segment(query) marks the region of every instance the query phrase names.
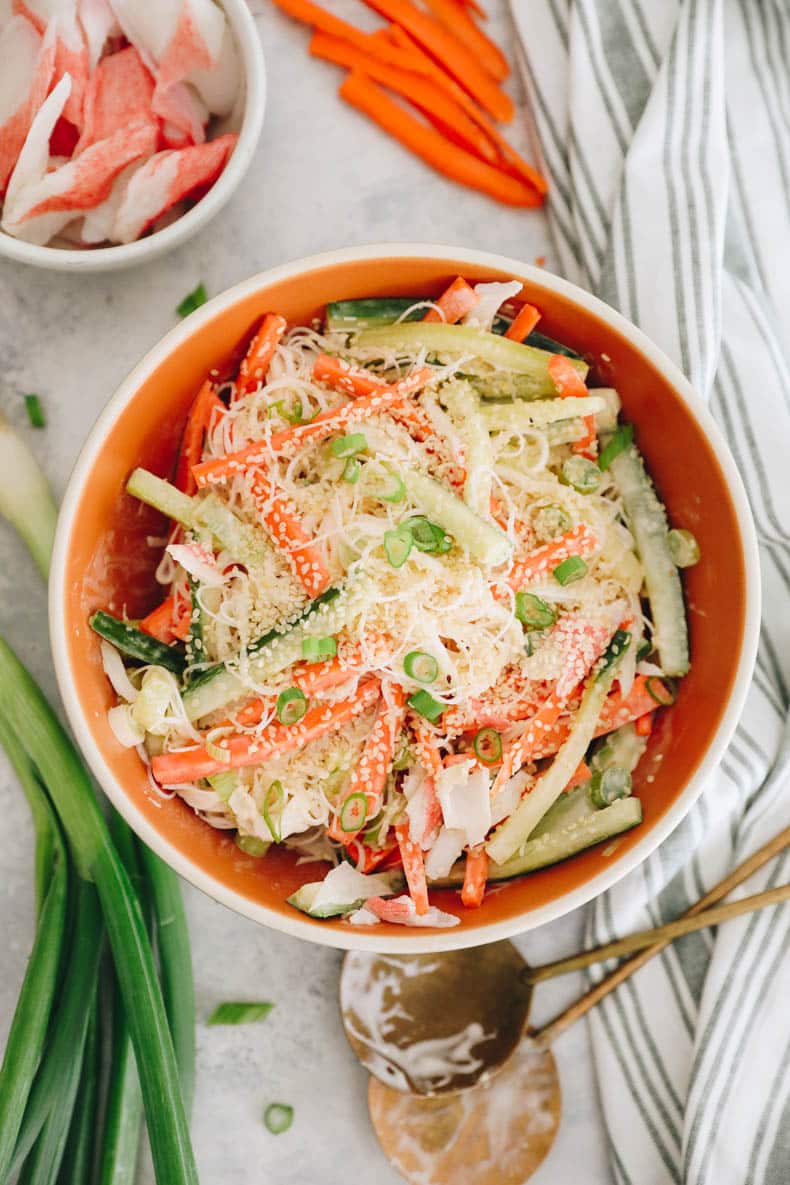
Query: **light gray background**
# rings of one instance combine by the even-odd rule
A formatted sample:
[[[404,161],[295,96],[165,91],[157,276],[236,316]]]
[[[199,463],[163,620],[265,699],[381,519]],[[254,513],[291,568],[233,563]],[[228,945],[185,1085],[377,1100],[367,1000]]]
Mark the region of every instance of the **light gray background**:
[[[341,72],[307,56],[308,35],[264,0],[258,22],[267,58],[270,96],[262,140],[243,189],[200,236],[155,264],[105,277],[70,277],[0,262],[0,407],[29,439],[60,497],[86,433],[121,379],[174,322],[177,302],[202,279],[212,295],[260,270],[309,253],[353,244],[410,240],[479,247],[531,262],[542,254],[552,265],[545,221],[541,212],[510,210],[438,177],[336,97]],[[341,954],[258,928],[185,885],[193,943],[199,1019],[224,999],[269,999],[277,1006],[264,1024],[236,1029],[198,1027],[198,1085],[193,1131],[202,1185],[339,1185],[362,1180],[387,1185],[400,1181],[381,1153],[366,1114],[366,1077],[345,1043],[338,1016],[337,986]],[[0,1045],[6,1035],[32,936],[32,832],[22,796],[3,761],[0,772]],[[558,1141],[534,1179],[535,1185],[565,1185],[583,1176],[588,1185],[602,1185],[610,1180],[585,1027],[581,1024],[556,1046],[563,1089],[563,1116]],[[0,523],[0,627],[52,696],[55,690],[48,648],[45,593],[21,544]],[[519,945],[534,963],[575,949],[580,940],[581,913],[527,936]],[[274,1138],[262,1125],[263,1110],[270,1100],[293,1103],[296,1118],[289,1133]],[[582,987],[575,977],[539,988],[537,1016],[550,1014]],[[487,0],[492,35],[507,49],[514,36],[504,0]],[[27,428],[21,394],[39,391],[49,420],[45,432]],[[330,9],[361,24],[369,15],[356,0],[331,0]],[[512,140],[525,148],[523,120],[517,115]],[[523,96],[515,79],[509,87],[520,103]],[[154,1176],[144,1167],[140,1178],[148,1185]]]

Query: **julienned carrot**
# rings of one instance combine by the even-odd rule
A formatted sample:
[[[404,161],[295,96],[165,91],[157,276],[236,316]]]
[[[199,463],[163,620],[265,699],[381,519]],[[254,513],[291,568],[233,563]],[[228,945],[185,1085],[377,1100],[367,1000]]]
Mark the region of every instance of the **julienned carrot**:
[[[312,55],[351,69],[356,69],[404,97],[462,146],[491,163],[496,162],[497,154],[491,143],[481,130],[436,81],[419,73],[377,61],[373,55],[347,42],[318,31],[310,42],[310,51]]]
[[[462,9],[467,9],[473,12],[480,20],[488,20],[488,14],[482,6],[477,0],[454,0],[456,6]]]
[[[287,320],[278,314],[267,313],[251,342],[246,355],[241,364],[235,386],[234,400],[238,400],[247,394],[256,390],[264,381],[275,350],[287,327]]]
[[[329,437],[344,432],[347,426],[381,413],[398,404],[425,385],[434,373],[430,367],[422,367],[392,384],[379,384],[369,396],[363,396],[339,408],[328,409],[306,424],[298,425],[273,434],[268,443],[254,443],[236,452],[212,459],[194,467],[193,472],[199,488],[220,482],[238,473],[242,473],[267,461],[272,452],[288,455],[309,443],[316,443]]]
[[[274,720],[256,735],[243,734],[232,736],[219,741],[217,747],[227,753],[227,760],[218,759],[204,746],[162,754],[152,759],[153,775],[161,785],[175,785],[192,782],[227,770],[260,764],[272,757],[300,748],[332,731],[336,731],[370,708],[379,695],[379,682],[373,679],[361,683],[355,694],[347,699],[333,704],[322,703],[308,710],[299,722],[288,726]]]
[[[480,906],[484,897],[487,878],[489,860],[485,847],[481,845],[468,851],[466,859],[463,886],[461,892],[462,903],[469,908],[475,908]]]
[[[510,73],[508,62],[500,49],[478,26],[466,10],[459,7],[455,0],[425,0],[427,6],[439,23],[443,26],[474,55],[487,72],[497,82],[503,82]]]
[[[402,820],[395,826],[395,832],[400,852],[409,893],[414,903],[416,914],[421,915],[427,913],[429,906],[428,894],[423,852],[419,844],[410,839],[408,820]]]
[[[349,23],[335,16],[319,5],[308,0],[274,0],[275,4],[293,18],[333,37],[341,39],[370,54],[380,61],[405,69],[416,69],[427,76],[431,73],[422,63],[416,67],[410,59],[410,55],[386,42],[383,38],[365,33]]]
[[[549,186],[542,174],[534,168],[515,150],[498,130],[495,125],[458,83],[441,69],[399,25],[390,25],[389,31],[392,44],[411,56],[413,63],[409,68],[423,70],[450,94],[473,121],[478,124],[499,151],[505,170],[521,178],[534,188],[539,195],[545,196]]]
[[[322,383],[353,398],[374,393],[383,385],[383,381],[377,376],[361,367],[354,367],[344,359],[326,354],[319,354],[314,361],[312,376],[314,381]]]
[[[448,324],[453,324],[457,322],[474,308],[480,299],[477,294],[464,278],[459,276],[448,287],[435,302],[438,307],[429,309],[422,319],[426,322],[438,322],[443,321]]]
[[[164,643],[170,643],[174,636],[172,629],[175,609],[175,595],[170,595],[155,609],[139,622],[139,628],[144,632]]]
[[[289,677],[291,684],[303,692],[307,698],[342,685],[359,674],[361,667],[353,665],[336,657],[328,662],[320,663],[302,663],[292,668]],[[213,727],[217,728],[254,726],[274,711],[276,699],[259,696],[249,701],[232,715]]]
[[[363,793],[367,804],[365,819],[372,820],[380,809],[387,778],[395,755],[395,748],[403,725],[405,713],[405,692],[398,684],[393,684],[390,691],[391,703],[383,696],[359,761],[352,773],[346,795],[338,807],[338,813],[329,826],[328,833],[332,839],[344,841],[355,839],[360,829],[346,831],[341,824],[343,806],[352,795]]]
[[[420,10],[408,0],[363,0],[366,4],[388,20],[395,22],[408,32],[493,118],[503,122],[513,120],[514,103],[485,70],[475,55],[452,33],[432,17]]]
[[[586,557],[597,551],[600,545],[598,536],[586,523],[581,523],[558,538],[536,549],[514,565],[507,578],[508,585],[515,591],[546,580],[563,561],[573,556]]]
[[[301,523],[298,513],[284,493],[280,492],[262,470],[257,470],[252,483],[252,492],[263,521],[276,545],[282,550],[293,569],[295,575],[312,599],[325,591],[330,583],[330,575],[321,557]]]
[[[656,703],[646,688],[646,679],[638,675],[628,695],[624,697],[617,692],[610,694],[601,713],[595,732],[595,737],[603,736],[625,724],[637,721],[656,710]],[[569,719],[563,717],[543,733],[542,738],[531,756],[536,760],[552,755],[557,752],[569,735],[571,724]]]
[[[438,171],[460,183],[483,192],[505,204],[520,207],[535,207],[542,204],[542,198],[535,188],[512,176],[499,170],[446,140],[442,135],[413,117],[402,107],[388,98],[380,88],[361,75],[352,72],[339,89],[341,97],[374,120],[378,125]]]
[[[535,307],[525,302],[505,333],[505,337],[521,342],[533,331],[540,319],[541,315]]]
[[[210,426],[214,410],[224,412],[225,406],[217,395],[213,382],[206,380],[200,389],[191,406],[183,431],[174,480],[176,487],[184,493],[193,494],[196,488],[191,466],[198,464],[202,456],[205,435]]]
[[[562,355],[553,355],[549,362],[547,368],[557,390],[563,398],[574,397],[584,397],[589,394],[585,383],[571,364],[568,358]],[[574,453],[594,458],[597,436],[594,416],[587,416],[584,421],[587,431],[585,436],[573,443],[572,449]]]

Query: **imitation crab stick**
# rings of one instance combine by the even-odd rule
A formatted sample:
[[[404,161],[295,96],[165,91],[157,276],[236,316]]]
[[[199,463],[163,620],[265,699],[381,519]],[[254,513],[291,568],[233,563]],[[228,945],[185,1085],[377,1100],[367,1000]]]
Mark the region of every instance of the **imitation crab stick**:
[[[430,308],[422,319],[426,322],[438,322],[443,321],[448,324],[456,323],[474,308],[479,300],[479,296],[463,277],[457,277],[435,302],[437,308]]]
[[[267,461],[272,452],[287,454],[309,443],[317,443],[333,435],[342,434],[349,425],[379,414],[403,402],[407,396],[419,390],[433,375],[431,368],[423,367],[414,371],[408,376],[392,384],[379,384],[371,395],[358,397],[354,402],[322,412],[307,424],[298,425],[273,434],[267,444],[256,443],[230,454],[196,465],[193,471],[199,488],[218,483]]]
[[[89,80],[85,96],[83,130],[75,152],[83,152],[85,148],[137,123],[157,123],[152,107],[154,79],[134,46],[129,46],[117,53],[107,55],[99,62]]]
[[[409,712],[408,717],[408,726],[414,740],[414,747],[418,760],[425,770],[433,777],[441,771],[443,764],[438,745],[438,735],[432,727],[424,718],[414,712]]]
[[[321,557],[304,528],[297,512],[289,500],[262,471],[258,470],[254,475],[252,491],[263,521],[273,540],[287,558],[297,578],[311,597],[316,597],[326,590],[330,583],[330,575]]]
[[[43,43],[40,35],[27,19],[21,15],[10,17],[0,33],[0,63],[14,63],[14,69],[4,68],[0,93],[0,196],[3,192],[21,151],[34,117],[47,95],[54,67],[54,45]]]
[[[410,838],[408,820],[402,820],[395,826],[395,832],[400,852],[409,893],[414,903],[415,911],[419,916],[428,912],[429,904],[424,858],[421,846]]]
[[[470,51],[493,79],[501,83],[510,73],[508,62],[500,49],[477,25],[470,15],[453,0],[426,0],[426,5],[437,21]]]
[[[596,737],[603,736],[625,724],[651,717],[657,706],[655,699],[646,688],[647,681],[644,676],[637,676],[627,696],[616,693],[610,694],[602,710],[595,732]],[[563,717],[543,733],[542,738],[532,754],[534,759],[539,759],[556,753],[570,733],[570,721]],[[661,682],[656,680],[656,688],[659,695],[667,690]]]
[[[579,398],[588,396],[586,385],[567,357],[558,354],[552,356],[547,366],[548,372],[562,398]],[[593,415],[585,417],[586,435],[573,443],[572,452],[586,456],[594,456],[597,437],[595,419]]]
[[[265,380],[275,350],[287,328],[287,320],[279,314],[267,313],[253,339],[241,364],[235,386],[234,401],[258,389]]]
[[[216,747],[227,754],[227,760],[218,759],[204,746],[162,754],[152,759],[153,775],[161,785],[183,784],[231,769],[260,764],[274,756],[291,751],[340,728],[368,710],[379,696],[379,682],[373,679],[361,683],[354,696],[333,704],[322,703],[308,710],[299,722],[291,725],[273,721],[258,733],[231,736],[219,741]]]
[[[535,328],[540,319],[541,314],[534,306],[524,303],[506,332],[504,337],[522,342]]]
[[[179,490],[190,495],[196,490],[196,484],[191,468],[200,461],[203,449],[205,436],[211,424],[213,414],[226,411],[225,406],[219,398],[212,380],[206,380],[197,395],[190,409],[184,429],[174,479],[174,483]]]
[[[434,80],[413,72],[378,61],[370,54],[343,40],[318,32],[314,36],[310,44],[310,53],[314,56],[351,69],[358,69],[367,76],[403,96],[458,143],[490,162],[495,162],[497,154],[489,140],[474,121],[462,110],[451,96]]]
[[[430,16],[419,9],[408,0],[363,0],[366,4],[386,19],[395,22],[416,40],[480,105],[492,118],[508,123],[514,115],[514,103],[486,71],[477,58],[458,38]]]
[[[461,899],[464,905],[469,908],[475,908],[481,905],[485,892],[488,870],[489,858],[483,845],[469,850],[466,857],[463,886],[461,892]]]
[[[399,685],[393,684],[390,689],[390,702],[383,696],[379,703],[376,715],[359,761],[352,773],[347,792],[339,806],[337,816],[328,829],[330,837],[337,840],[354,839],[361,828],[343,828],[343,808],[352,797],[362,794],[367,802],[362,826],[365,820],[374,818],[380,809],[387,778],[391,768],[399,735],[403,725],[405,710],[405,693]]]
[[[542,196],[533,186],[490,165],[448,141],[438,132],[415,118],[362,75],[351,73],[339,90],[341,97],[374,120],[377,124],[439,172],[471,188],[476,189],[506,204],[518,207],[535,207],[542,203]]]
[[[600,547],[598,536],[586,523],[581,523],[558,538],[536,549],[514,565],[506,580],[512,590],[517,591],[546,580],[561,563],[573,556],[585,557],[594,554]]]
[[[359,674],[362,668],[359,664],[355,666],[336,657],[329,662],[313,664],[300,664],[292,668],[289,677],[293,686],[300,690],[308,698],[344,684]],[[276,699],[258,696],[246,703],[230,717],[214,727],[220,728],[231,727],[249,727],[258,724],[264,717],[273,713],[276,705]]]

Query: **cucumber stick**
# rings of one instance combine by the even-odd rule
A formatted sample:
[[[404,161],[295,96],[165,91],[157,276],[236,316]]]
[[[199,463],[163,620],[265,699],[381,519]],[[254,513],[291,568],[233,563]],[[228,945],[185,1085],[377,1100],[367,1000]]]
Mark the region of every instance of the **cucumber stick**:
[[[420,302],[421,298],[412,296],[348,300],[333,302],[326,305],[326,331],[338,331],[357,332],[364,329],[391,325],[403,317],[406,321],[421,320],[425,313],[424,307],[420,307],[409,313],[413,306]]]
[[[455,380],[444,385],[441,394],[442,400],[450,410],[466,449],[467,478],[464,489],[464,500],[474,513],[485,516],[489,515],[494,463],[490,440],[485,421],[481,413],[479,399],[472,386],[464,380]]]
[[[195,505],[195,500],[165,480],[142,468],[136,468],[129,477],[126,488],[128,493],[186,527],[192,527]]]
[[[497,527],[478,516],[460,499],[442,484],[416,470],[409,470],[406,479],[407,491],[428,517],[436,522],[476,559],[481,563],[490,566],[497,566],[507,561],[511,557],[512,546],[506,535]]]
[[[449,325],[438,322],[407,323],[360,331],[352,338],[352,347],[367,351],[375,350],[415,352],[422,349],[441,357],[469,356],[487,364],[498,371],[509,371],[532,377],[536,391],[548,396],[556,394],[556,388],[548,372],[548,364],[553,354],[549,352],[465,325]],[[582,360],[571,359],[571,363],[583,379],[589,368]]]
[[[178,676],[182,673],[186,661],[184,646],[180,643],[169,645],[161,642],[127,622],[122,621],[103,611],[96,611],[88,621],[94,631],[113,645],[121,652],[141,663],[161,666]]]
[[[569,736],[558,752],[553,762],[537,781],[532,789],[521,801],[511,816],[501,824],[487,844],[488,853],[493,863],[501,865],[508,861],[526,842],[567,785],[576,770],[593,738],[600,714],[617,672],[621,658],[630,642],[630,634],[618,629],[609,645],[600,668],[590,676]]]
[[[681,580],[671,556],[667,539],[668,525],[666,512],[646,471],[643,460],[636,447],[632,444],[613,460],[609,469],[621,498],[627,522],[633,535],[642,564],[653,624],[653,641],[663,672],[670,676],[682,676],[690,667],[687,622]]]
[[[543,427],[556,422],[567,421],[571,409],[575,417],[594,415],[606,411],[606,402],[595,394],[587,397],[574,398],[571,406],[565,398],[543,399],[528,402],[512,403],[488,403],[483,406],[481,416],[488,431],[502,431],[523,432]]]
[[[565,820],[555,819],[554,825],[545,830],[537,829],[510,859],[499,865],[492,863],[489,867],[489,879],[495,881],[513,878],[554,864],[571,857],[588,848],[617,836],[640,824],[642,820],[642,808],[639,798],[627,796],[602,809],[579,809],[578,801],[569,804],[568,816]],[[438,887],[463,884],[465,865],[462,861],[454,866],[447,879],[436,883]],[[565,805],[565,796],[552,809]],[[587,802],[586,786],[579,789]],[[566,798],[571,799],[579,792],[575,791]]]

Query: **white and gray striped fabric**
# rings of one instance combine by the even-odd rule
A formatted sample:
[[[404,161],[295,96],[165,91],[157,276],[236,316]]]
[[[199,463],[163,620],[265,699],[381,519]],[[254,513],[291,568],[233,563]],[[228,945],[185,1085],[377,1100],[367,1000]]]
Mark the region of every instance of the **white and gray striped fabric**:
[[[552,184],[549,217],[562,271],[624,312],[673,357],[710,404],[730,443],[749,495],[759,533],[764,596],[764,619],[756,673],[742,721],[718,772],[686,820],[648,861],[591,907],[588,936],[595,943],[675,917],[744,857],[790,822],[790,732],[786,727],[790,678],[790,64],[789,0],[512,0],[533,122]],[[605,1001],[591,1017],[591,1032],[615,1179],[620,1185],[787,1185],[790,1180],[790,906],[784,905],[678,941]],[[790,880],[790,854],[752,878],[743,894]]]

